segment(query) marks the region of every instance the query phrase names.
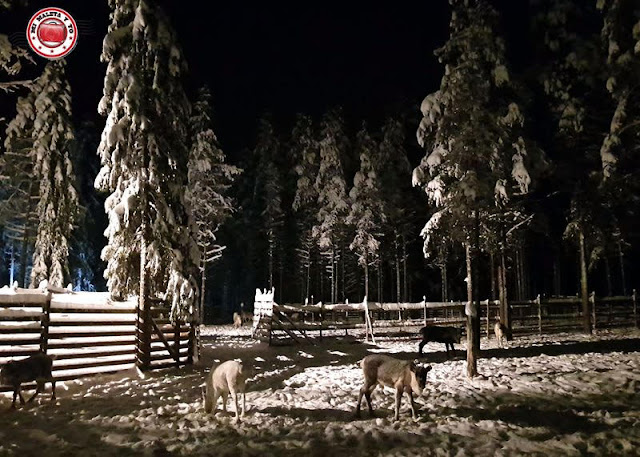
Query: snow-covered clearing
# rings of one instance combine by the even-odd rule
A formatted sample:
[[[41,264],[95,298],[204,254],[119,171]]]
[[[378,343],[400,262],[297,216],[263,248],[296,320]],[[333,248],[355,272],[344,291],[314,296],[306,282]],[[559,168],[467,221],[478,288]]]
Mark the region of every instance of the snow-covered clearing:
[[[593,336],[574,334],[518,338],[505,349],[497,349],[496,339],[483,340],[484,358],[479,361],[480,379],[466,380],[464,353],[458,350],[455,360],[446,360],[443,344],[428,343],[423,361],[433,365],[417,421],[412,421],[407,401],[403,399],[400,422],[392,422],[394,397],[390,390],[377,389],[372,396],[378,417],[370,418],[365,406],[360,420],[354,420],[353,413],[362,375],[355,363],[370,352],[386,352],[401,358],[415,358],[418,339],[377,339],[377,345],[365,345],[351,338],[327,339],[319,346],[268,347],[249,338],[247,328],[235,329],[227,326],[206,328],[203,365],[185,369],[149,373],[141,377],[134,371],[59,384],[57,404],[49,403],[49,389],[35,404],[9,412],[10,397],[3,399],[0,408],[0,455],[120,456],[125,455],[286,455],[353,455],[482,455],[637,455],[640,448],[640,332],[636,330],[602,331]],[[232,412],[211,417],[203,413],[200,387],[212,362],[238,358],[255,370],[247,385],[247,416],[236,426]]]

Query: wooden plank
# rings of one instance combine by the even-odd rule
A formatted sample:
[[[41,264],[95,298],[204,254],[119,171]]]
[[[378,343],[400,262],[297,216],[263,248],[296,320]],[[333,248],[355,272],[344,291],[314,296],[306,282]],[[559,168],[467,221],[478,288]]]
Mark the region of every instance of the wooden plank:
[[[117,359],[111,360],[98,360],[67,364],[63,365],[56,365],[55,363],[52,371],[55,377],[56,372],[59,371],[75,370],[88,368],[101,367],[106,367],[125,364],[135,364],[135,352],[131,353],[125,354]]]
[[[115,340],[105,341],[95,341],[73,342],[67,342],[63,339],[57,340],[50,340],[49,349],[76,349],[86,347],[109,346],[113,346],[120,345],[131,342],[135,342],[135,335],[130,337],[123,337],[119,339]]]
[[[298,331],[305,339],[307,341],[313,345],[317,344],[307,336],[306,333],[302,332],[294,322],[286,315],[278,311],[274,311],[279,317],[283,317],[287,322],[293,326],[293,329],[298,330]]]
[[[135,345],[132,344],[127,347],[103,348],[104,347],[84,348],[80,348],[78,352],[70,352],[66,350],[62,352],[50,349],[49,354],[56,355],[56,360],[63,360],[93,357],[101,357],[113,355],[135,354]],[[92,349],[99,349],[95,351]]]
[[[32,338],[16,339],[12,339],[0,340],[0,346],[19,346],[37,344],[39,347],[41,340],[39,335]]]
[[[63,324],[73,325],[73,323],[89,323],[92,325],[98,325],[103,324],[107,325],[111,323],[118,322],[135,323],[136,319],[136,315],[132,313],[124,314],[120,313],[116,314],[107,313],[99,314],[89,314],[77,313],[73,314],[61,313],[51,313],[50,318],[52,324],[59,325],[65,325]]]
[[[152,317],[151,322],[153,328],[157,335],[158,335],[170,354],[173,354],[174,359],[179,362],[179,356],[178,356],[174,353],[172,349],[162,332],[158,327],[155,322],[153,318]]]
[[[24,325],[8,326],[4,326],[0,325],[0,335],[7,334],[32,333],[40,333],[40,326],[39,322],[29,323]]]

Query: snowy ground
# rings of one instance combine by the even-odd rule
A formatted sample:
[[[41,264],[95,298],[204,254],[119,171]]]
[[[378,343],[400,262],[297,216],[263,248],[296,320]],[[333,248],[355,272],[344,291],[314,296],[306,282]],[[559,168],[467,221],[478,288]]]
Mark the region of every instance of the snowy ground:
[[[482,377],[469,382],[465,377],[462,350],[454,360],[446,360],[443,344],[428,343],[423,361],[432,365],[418,421],[412,421],[405,398],[400,421],[393,423],[393,393],[378,388],[372,397],[379,416],[371,419],[366,410],[358,421],[352,416],[362,375],[355,363],[368,353],[383,352],[409,359],[415,357],[417,339],[379,339],[376,345],[365,345],[352,338],[327,340],[318,346],[269,347],[249,339],[247,329],[236,330],[228,326],[206,328],[203,366],[151,373],[141,378],[135,371],[65,383],[58,390],[57,404],[50,403],[47,395],[26,408],[8,412],[9,397],[0,400],[0,455],[94,456],[163,455],[269,456],[320,455],[324,456],[389,455],[497,456],[518,455],[640,455],[640,332],[634,330],[603,332],[591,337],[575,334],[519,338],[506,349],[497,349],[495,340],[483,340],[484,358],[478,362]],[[237,357],[256,368],[248,386],[247,402],[249,410],[242,424],[235,425],[232,414],[208,416],[203,412],[199,388],[211,363]]]

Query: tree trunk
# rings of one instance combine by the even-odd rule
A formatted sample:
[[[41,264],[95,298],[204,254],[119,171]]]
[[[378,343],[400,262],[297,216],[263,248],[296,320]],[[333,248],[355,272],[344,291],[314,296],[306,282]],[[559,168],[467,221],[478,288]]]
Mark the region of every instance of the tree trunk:
[[[306,272],[306,284],[304,293],[304,297],[302,302],[304,303],[305,299],[309,300],[310,296],[310,288],[311,266],[311,253],[309,250]]]
[[[341,287],[341,302],[344,303],[346,302],[346,284],[345,265],[347,252],[344,245],[344,240],[341,243],[341,254],[340,258],[341,272],[341,280],[342,278]]]
[[[279,272],[279,294],[278,292],[279,299],[281,303],[284,303],[283,292],[284,292],[283,287],[283,271],[284,269],[282,259],[280,259],[278,268]]]
[[[627,295],[626,282],[625,274],[624,261],[624,255],[620,241],[619,243],[618,241],[619,259],[621,277],[622,291],[622,295],[625,296]]]
[[[378,302],[382,304],[382,271],[381,260],[379,259],[377,263],[377,288]]]
[[[588,282],[586,256],[586,250],[584,234],[581,227],[580,229],[579,235],[580,261],[580,282],[581,296],[583,320],[583,328],[584,332],[590,334],[592,333],[591,322],[591,316],[588,292]]]
[[[273,285],[273,259],[274,255],[273,250],[273,245],[271,240],[269,240],[268,255],[268,287],[269,291],[272,289]]]
[[[331,255],[330,259],[331,265],[331,282],[330,301],[331,303],[335,303],[335,293],[336,287],[335,280],[336,282],[335,273],[335,248],[332,243],[331,251]]]
[[[15,242],[11,240],[11,248],[10,269],[10,279],[9,283],[10,287],[13,287],[14,280],[15,262]]]
[[[499,285],[500,313],[500,320],[508,329],[507,338],[511,339],[508,335],[512,335],[512,328],[511,309],[508,302],[508,289],[507,274],[505,249],[506,243],[506,237],[504,231],[504,227],[501,227],[500,232],[500,250],[499,252],[500,256],[499,275]]]
[[[609,297],[613,296],[612,282],[610,265],[609,260],[609,258],[605,256],[604,261],[605,269],[605,273],[607,285],[607,296]]]
[[[406,238],[404,234],[402,236],[402,251],[403,273],[403,302],[409,302],[410,298],[408,295],[408,289],[407,266],[407,261],[406,242]]]
[[[205,300],[206,272],[206,267],[207,263],[206,256],[206,249],[202,252],[201,267],[202,268],[201,275],[200,301],[200,303],[198,314],[198,324],[204,324],[204,304]]]
[[[477,357],[480,353],[481,325],[480,314],[481,307],[480,288],[480,224],[479,211],[475,210],[474,246],[474,250],[472,254],[472,281],[474,301],[473,316],[473,323],[474,333],[473,344],[474,353]]]
[[[558,258],[554,259],[553,268],[553,294],[557,296],[561,296],[561,279],[560,270],[558,266]]]
[[[443,261],[440,266],[441,274],[441,295],[443,303],[448,301],[448,277],[447,266],[445,261]]]
[[[490,297],[493,302],[496,298],[496,284],[495,265],[495,261],[493,252],[491,252],[490,255],[490,267],[491,297]],[[486,317],[489,318],[489,316]]]
[[[465,246],[466,269],[467,275],[466,279],[467,287],[467,304],[465,308],[466,320],[467,344],[467,376],[471,378],[477,375],[477,364],[476,355],[474,349],[475,334],[474,330],[473,313],[474,303],[472,277],[472,259],[470,242],[467,242]]]
[[[29,236],[27,223],[25,223],[23,234],[20,256],[20,270],[18,276],[18,280],[21,281],[24,288],[29,288],[29,283],[27,277],[28,248],[28,240]]]
[[[523,300],[522,293],[522,285],[520,257],[520,252],[518,247],[515,251],[515,261],[516,283],[516,300]]]
[[[368,260],[368,255],[365,251],[364,273],[365,284],[364,291],[364,295],[365,297],[369,297],[369,281]]]
[[[137,335],[137,351],[136,364],[139,368],[144,370],[149,368],[150,364],[150,355],[151,329],[150,302],[148,298],[148,271],[146,265],[146,253],[147,249],[146,230],[146,225],[143,218],[141,230],[140,257],[140,275],[139,296]]]
[[[395,257],[396,279],[396,299],[399,304],[401,301],[401,280],[400,263],[399,254],[398,235],[396,231],[394,239],[395,247]]]

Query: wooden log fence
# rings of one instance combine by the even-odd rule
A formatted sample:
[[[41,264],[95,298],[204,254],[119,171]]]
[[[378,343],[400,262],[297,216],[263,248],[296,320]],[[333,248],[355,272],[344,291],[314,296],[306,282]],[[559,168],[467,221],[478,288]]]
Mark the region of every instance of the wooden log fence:
[[[59,293],[42,292],[34,289],[18,289],[10,291],[5,288],[0,291],[0,364],[31,355],[38,351],[42,351],[55,357],[53,367],[53,375],[56,380],[67,380],[95,374],[116,372],[134,367],[136,362],[136,343],[137,299],[121,302],[111,301],[108,293],[91,292]],[[158,331],[151,337],[148,369],[152,369],[191,364],[193,359],[195,334],[193,326],[182,323],[174,327],[169,321],[169,308],[157,305],[151,310]],[[8,391],[8,386],[0,386],[0,391]]]
[[[283,323],[283,319],[278,319],[278,325],[304,332],[316,332],[321,335],[330,331],[357,329],[365,331],[368,338],[374,331],[385,332],[415,333],[419,327],[430,325],[464,326],[466,322],[464,311],[466,302],[428,302],[424,299],[418,303],[377,303],[373,302],[353,303],[299,305],[295,304],[279,305],[273,301],[274,290],[262,293],[258,289],[254,306],[254,336],[273,343],[274,335],[270,330],[270,316],[275,312],[289,316],[289,322]],[[539,296],[532,300],[510,302],[513,334],[552,333],[562,331],[579,331],[582,327],[582,316],[581,301],[577,296],[544,298]],[[638,306],[635,290],[631,296],[603,297],[590,296],[592,317],[594,329],[628,326],[639,326]],[[499,301],[485,300],[481,302],[480,313],[486,336],[492,336],[495,319],[499,312]]]

